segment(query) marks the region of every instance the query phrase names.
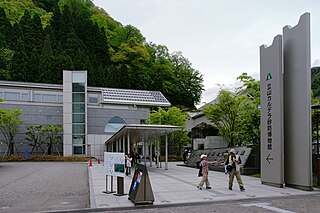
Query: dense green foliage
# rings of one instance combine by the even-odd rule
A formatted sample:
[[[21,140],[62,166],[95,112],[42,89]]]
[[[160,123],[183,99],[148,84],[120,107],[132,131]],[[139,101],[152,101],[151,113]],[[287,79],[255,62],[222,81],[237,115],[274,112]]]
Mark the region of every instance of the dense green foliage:
[[[103,10],[97,7],[89,0],[5,0],[0,2],[0,80],[6,80],[62,84],[62,70],[88,70],[88,86],[125,88],[132,89],[157,90],[161,91],[173,105],[189,108],[194,108],[200,99],[203,88],[202,81],[202,76],[180,52],[169,53],[168,48],[164,46],[148,43],[138,29],[130,25],[124,26],[114,20]]]
[[[232,91],[221,89],[217,98],[217,102],[214,104],[207,104],[204,109],[206,115],[214,124],[219,130],[219,134],[227,138],[229,146],[240,145],[251,145],[254,149],[254,151],[258,151],[260,147],[260,111],[259,107],[260,103],[260,82],[256,80],[244,73],[236,79],[240,80],[243,83],[241,87],[237,88],[236,91]],[[312,92],[311,101],[312,105],[320,105],[320,67],[315,67],[311,69],[311,82]],[[317,120],[314,110],[312,110],[312,124],[313,141],[316,141],[316,120]],[[318,120],[320,120],[320,116],[318,115]]]
[[[238,88],[238,95],[240,95],[242,100],[242,109],[240,125],[241,126],[240,131],[239,138],[243,145],[251,145],[255,153],[260,150],[260,81],[253,78],[245,73],[241,74],[237,79],[244,84]]]
[[[190,138],[189,138],[186,130],[185,129],[186,120],[188,119],[188,115],[184,112],[182,112],[179,108],[175,107],[171,107],[166,110],[165,110],[160,107],[156,110],[151,111],[150,116],[149,114],[148,122],[151,124],[168,125],[181,126],[183,130],[173,133],[174,147],[176,154],[179,154],[182,150],[183,146],[185,146],[190,142]]]
[[[20,119],[21,109],[14,108],[10,109],[0,108],[0,131],[3,136],[3,138],[2,142],[3,142],[7,145],[7,149],[5,153],[7,155],[14,155],[14,151],[16,148],[14,139],[15,135],[19,132],[20,125],[24,122]]]
[[[320,67],[313,67],[311,70],[311,87],[314,97],[320,98]]]
[[[217,102],[214,104],[206,104],[204,108],[204,112],[208,118],[214,125],[219,131],[219,134],[223,136],[227,139],[228,146],[232,147],[239,143],[240,119],[240,115],[241,111],[239,110],[241,103],[241,99],[234,93],[230,91],[222,89],[220,90],[217,98]]]
[[[207,104],[204,108],[204,112],[210,121],[211,120],[215,126],[219,130],[219,134],[223,136],[227,139],[228,146],[231,147],[238,145],[253,145],[255,149],[260,149],[260,111],[259,107],[260,103],[260,82],[256,80],[244,73],[236,79],[238,79],[244,84],[235,91],[231,91],[224,89],[220,90],[215,104]]]
[[[62,143],[62,133],[63,131],[62,124],[58,124],[52,125],[48,124],[50,125],[31,125],[27,127],[27,131],[25,133],[27,137],[25,138],[29,143],[28,145],[32,147],[30,154],[32,154],[34,150],[39,151],[38,149],[40,149],[41,150],[43,154],[47,154],[51,155],[54,144],[58,143]],[[48,144],[47,145],[45,152],[42,148],[42,144],[46,144],[44,143]],[[60,156],[60,154],[57,148],[56,149],[57,152]],[[44,141],[43,139],[44,138],[48,141]]]
[[[41,128],[41,135],[43,135],[47,140],[47,148],[45,152],[45,154],[47,154],[51,155],[52,153],[53,145],[57,143],[62,143],[62,137],[63,129],[62,124],[56,124],[52,125],[46,125]],[[56,149],[56,151],[58,152],[59,156],[60,154],[57,148]]]

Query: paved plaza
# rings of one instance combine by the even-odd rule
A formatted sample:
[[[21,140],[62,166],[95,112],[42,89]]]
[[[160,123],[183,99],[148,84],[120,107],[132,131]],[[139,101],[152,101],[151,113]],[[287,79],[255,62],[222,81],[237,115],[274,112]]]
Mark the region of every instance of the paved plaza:
[[[286,187],[280,188],[264,185],[262,185],[259,178],[248,176],[242,176],[246,191],[241,192],[235,179],[232,192],[228,188],[228,175],[221,172],[209,171],[209,179],[211,183],[212,189],[206,189],[200,190],[195,187],[200,182],[200,178],[197,177],[198,169],[182,166],[183,162],[168,162],[168,170],[164,170],[164,165],[162,162],[162,168],[158,168],[154,165],[147,164],[148,172],[155,200],[152,206],[175,205],[181,205],[204,202],[222,202],[226,200],[252,200],[258,198],[284,197],[300,195],[307,195],[318,194],[320,190],[308,191],[304,191]],[[134,203],[128,199],[128,195],[120,196],[116,196],[113,194],[106,194],[102,192],[106,190],[106,181],[103,162],[100,164],[94,163],[92,167],[89,167],[90,202],[91,208],[109,208],[130,207],[134,207]],[[132,175],[124,177],[125,193],[128,194],[132,179]],[[113,188],[116,192],[116,181],[113,182]],[[109,185],[108,191],[111,190]]]

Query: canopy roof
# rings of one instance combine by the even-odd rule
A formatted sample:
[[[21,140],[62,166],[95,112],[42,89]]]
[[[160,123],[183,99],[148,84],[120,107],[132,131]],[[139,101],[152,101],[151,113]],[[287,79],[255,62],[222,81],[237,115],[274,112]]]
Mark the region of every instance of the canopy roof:
[[[165,125],[158,125],[138,124],[126,124],[121,128],[110,138],[105,142],[107,144],[115,142],[117,139],[121,139],[129,133],[130,135],[134,135],[134,136],[137,141],[141,141],[148,140],[150,139],[159,137],[170,133],[178,131],[183,129],[179,126]]]

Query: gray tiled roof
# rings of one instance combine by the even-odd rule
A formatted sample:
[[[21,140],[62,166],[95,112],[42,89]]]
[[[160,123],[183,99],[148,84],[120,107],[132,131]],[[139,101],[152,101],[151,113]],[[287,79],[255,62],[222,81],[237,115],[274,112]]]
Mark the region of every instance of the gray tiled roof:
[[[103,88],[102,94],[103,96],[103,102],[106,103],[117,103],[121,102],[128,103],[128,102],[133,103],[143,103],[147,105],[156,105],[154,104],[161,106],[170,106],[170,103],[164,96],[160,91],[155,91],[135,90],[123,89],[107,88]]]

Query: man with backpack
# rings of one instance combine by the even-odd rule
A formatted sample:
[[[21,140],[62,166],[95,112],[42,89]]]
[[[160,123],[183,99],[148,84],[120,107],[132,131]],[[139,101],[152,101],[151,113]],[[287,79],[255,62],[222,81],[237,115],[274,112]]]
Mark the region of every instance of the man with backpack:
[[[197,169],[199,166],[199,172],[198,177],[202,176],[202,178],[200,182],[197,186],[197,188],[201,191],[204,184],[206,185],[206,189],[211,189],[210,183],[208,177],[208,170],[209,170],[208,166],[210,165],[217,164],[217,162],[216,161],[212,162],[209,162],[207,157],[208,156],[203,154],[202,156],[201,154],[201,160],[197,162]]]

